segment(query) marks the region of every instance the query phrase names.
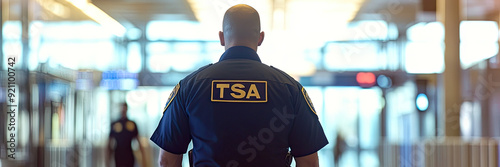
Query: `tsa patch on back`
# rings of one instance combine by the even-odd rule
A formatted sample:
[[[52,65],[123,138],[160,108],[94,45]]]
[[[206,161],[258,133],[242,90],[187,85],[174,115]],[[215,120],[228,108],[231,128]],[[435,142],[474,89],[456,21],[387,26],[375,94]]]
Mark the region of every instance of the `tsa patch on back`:
[[[212,80],[211,97],[211,101],[216,102],[247,102],[262,103],[267,102],[268,98],[267,93],[267,81],[242,80]]]

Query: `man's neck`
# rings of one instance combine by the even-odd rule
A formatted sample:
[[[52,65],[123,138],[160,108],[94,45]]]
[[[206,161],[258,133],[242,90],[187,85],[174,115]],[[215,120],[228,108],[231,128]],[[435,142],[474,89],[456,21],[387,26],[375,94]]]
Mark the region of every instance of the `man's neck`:
[[[234,46],[243,46],[253,49],[255,51],[257,51],[257,47],[256,45],[252,45],[241,43],[237,43],[233,44],[226,44],[225,46],[225,50],[226,50]]]

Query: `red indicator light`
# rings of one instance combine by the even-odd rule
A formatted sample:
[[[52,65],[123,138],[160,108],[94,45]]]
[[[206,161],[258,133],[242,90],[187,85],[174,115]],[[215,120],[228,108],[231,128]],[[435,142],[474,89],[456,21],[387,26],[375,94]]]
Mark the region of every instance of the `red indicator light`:
[[[374,86],[376,82],[376,78],[374,74],[370,72],[358,72],[356,76],[356,80],[361,87],[369,87]]]

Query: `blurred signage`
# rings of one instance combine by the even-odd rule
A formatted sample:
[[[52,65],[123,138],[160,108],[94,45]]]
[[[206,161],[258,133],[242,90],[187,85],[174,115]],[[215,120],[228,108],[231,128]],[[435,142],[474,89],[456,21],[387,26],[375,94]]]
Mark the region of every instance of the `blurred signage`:
[[[93,79],[93,72],[89,71],[80,71],[77,76],[76,83],[76,89],[79,90],[90,90],[94,88]]]
[[[102,73],[102,79],[100,83],[100,86],[106,89],[111,90],[132,90],[137,88],[138,84],[137,74],[136,73],[132,73],[125,71],[107,71]]]
[[[138,74],[139,85],[142,86],[175,86],[181,80],[190,74],[187,72],[178,72],[160,73],[156,73],[144,72]]]
[[[371,87],[375,85],[376,83],[376,79],[375,74],[374,74],[370,72],[358,72],[356,76],[356,80],[359,86],[364,87]]]
[[[331,73],[323,73],[319,72],[314,75],[310,76],[300,77],[299,81],[302,85],[307,86],[355,86],[364,88],[368,88],[376,86],[383,88],[389,88],[394,85],[405,82],[407,78],[407,74],[400,72],[396,72],[378,71],[376,72],[353,72]],[[322,77],[324,79],[318,79]]]

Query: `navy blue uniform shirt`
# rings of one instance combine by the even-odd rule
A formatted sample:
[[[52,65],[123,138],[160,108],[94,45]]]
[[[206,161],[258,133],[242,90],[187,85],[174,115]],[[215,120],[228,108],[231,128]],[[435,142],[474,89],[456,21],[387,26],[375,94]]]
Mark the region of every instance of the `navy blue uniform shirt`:
[[[242,46],[235,46],[226,50],[217,63],[205,66],[194,72],[179,82],[172,92],[165,107],[163,115],[157,128],[150,139],[167,152],[178,154],[186,153],[188,145],[193,140],[193,157],[195,166],[284,166],[286,153],[290,150],[292,155],[296,157],[305,156],[318,151],[328,143],[313,106],[304,88],[295,80],[285,73],[273,67],[262,64],[257,54],[253,49]]]

